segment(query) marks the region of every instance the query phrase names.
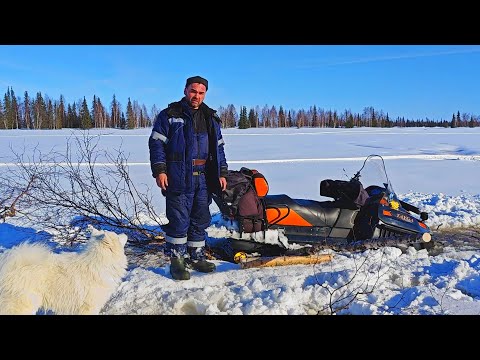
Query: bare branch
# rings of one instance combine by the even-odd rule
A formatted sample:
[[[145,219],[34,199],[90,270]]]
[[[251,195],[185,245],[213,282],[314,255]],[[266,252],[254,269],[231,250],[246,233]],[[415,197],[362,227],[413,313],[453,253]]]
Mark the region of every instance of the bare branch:
[[[53,149],[46,155],[37,149],[29,150],[24,149],[20,155],[14,152],[17,165],[9,170],[9,176],[0,179],[0,183],[6,190],[7,196],[2,199],[2,205],[13,199],[10,209],[18,209],[31,220],[48,228],[68,233],[70,239],[75,238],[76,229],[83,228],[88,224],[129,233],[129,239],[140,241],[159,237],[162,223],[152,204],[153,196],[147,186],[141,188],[133,183],[129,173],[128,159],[121,149],[102,150],[99,146],[99,136],[92,136],[85,132],[82,137],[72,137],[67,140],[67,150],[62,152]],[[15,189],[24,189],[19,195]]]

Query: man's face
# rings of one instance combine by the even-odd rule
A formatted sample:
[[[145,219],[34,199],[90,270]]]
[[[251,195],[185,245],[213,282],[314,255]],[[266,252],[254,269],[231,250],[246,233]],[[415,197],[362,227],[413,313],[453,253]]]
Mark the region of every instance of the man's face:
[[[201,104],[203,103],[206,93],[206,88],[203,84],[197,83],[193,83],[188,85],[189,86],[184,89],[184,94],[190,106],[194,109],[198,109]]]

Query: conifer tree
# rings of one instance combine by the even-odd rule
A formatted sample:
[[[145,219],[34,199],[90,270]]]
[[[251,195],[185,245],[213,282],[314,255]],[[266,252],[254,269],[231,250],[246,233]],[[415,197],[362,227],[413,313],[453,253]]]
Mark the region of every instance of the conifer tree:
[[[4,123],[5,129],[12,129],[13,127],[12,106],[12,104],[10,92],[10,88],[8,87],[6,92],[4,96],[4,106],[3,111],[4,115]]]
[[[345,128],[353,128],[354,126],[354,119],[352,114],[350,113],[349,113],[346,120],[345,124]]]
[[[31,115],[30,102],[29,96],[27,91],[25,91],[24,94],[24,118],[25,126],[28,130],[29,129],[33,127]]]
[[[6,127],[5,119],[4,114],[4,110],[2,105],[2,101],[0,98],[0,129],[5,129]]]
[[[72,120],[73,120],[72,124],[73,128],[80,128],[81,124],[80,125],[80,120],[77,111],[77,106],[75,101],[72,106]]]
[[[143,127],[141,128],[145,127],[145,120],[143,114],[143,109],[140,109],[140,113],[139,118],[140,127]]]
[[[257,120],[255,115],[255,111],[252,107],[249,112],[248,119],[249,127],[256,127]]]
[[[249,128],[249,124],[247,116],[247,111],[246,106],[242,106],[244,107],[241,107],[239,123],[239,129],[244,129]]]
[[[285,127],[286,125],[286,119],[283,107],[280,104],[278,115],[278,127]]]
[[[19,129],[21,120],[20,118],[18,102],[17,101],[13,88],[11,86],[10,90],[11,106],[11,114],[12,128],[14,128]]]
[[[69,128],[73,128],[73,118],[72,107],[69,103],[67,106],[67,111],[65,127]]]
[[[127,114],[126,125],[128,129],[134,129],[136,126],[135,115],[133,110],[132,105],[130,98],[128,98],[127,109]]]
[[[313,106],[312,115],[312,126],[314,127],[318,127],[319,125],[319,121],[317,111],[316,105]]]
[[[97,98],[95,94],[94,95],[92,104],[91,115],[93,126],[94,128],[98,128],[99,126],[97,120],[98,122],[98,117],[97,102]]]
[[[457,127],[455,115],[454,113],[452,116],[451,124],[451,128],[455,128]]]
[[[125,117],[124,112],[121,113],[120,122],[120,127],[121,129],[125,129],[126,127],[126,121]]]
[[[54,129],[55,120],[54,119],[54,110],[53,105],[51,99],[48,99],[47,103],[46,114],[46,124],[45,124],[47,129]]]
[[[120,104],[116,99],[116,97],[114,93],[113,98],[111,104],[111,122],[110,126],[116,128],[122,128],[121,123],[121,115]]]
[[[374,110],[372,107],[372,117],[371,126],[374,127],[378,127],[378,123],[376,115]]]
[[[83,100],[82,105],[80,109],[80,116],[81,128],[84,129],[88,129],[92,128],[92,120],[86,99],[84,96]]]
[[[41,92],[37,92],[35,101],[34,102],[34,111],[33,113],[34,117],[33,121],[35,130],[36,129],[44,129],[47,116],[46,113],[46,105],[42,95]]]
[[[56,128],[59,129],[63,128],[65,126],[66,118],[65,103],[63,95],[60,95],[60,99],[57,110],[56,115]]]

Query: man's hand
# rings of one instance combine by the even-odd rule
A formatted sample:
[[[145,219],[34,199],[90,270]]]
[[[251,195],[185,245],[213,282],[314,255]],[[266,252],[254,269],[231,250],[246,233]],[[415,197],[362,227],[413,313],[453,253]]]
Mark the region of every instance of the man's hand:
[[[219,180],[222,191],[225,191],[227,187],[227,182],[225,177],[220,177]]]
[[[168,187],[168,181],[167,174],[163,173],[160,174],[155,177],[157,186],[164,190]]]

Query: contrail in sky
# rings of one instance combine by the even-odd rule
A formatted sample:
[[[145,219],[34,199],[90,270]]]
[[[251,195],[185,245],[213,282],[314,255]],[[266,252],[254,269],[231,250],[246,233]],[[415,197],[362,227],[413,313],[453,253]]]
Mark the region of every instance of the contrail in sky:
[[[480,52],[480,47],[477,48],[442,51],[426,53],[409,54],[397,55],[389,55],[374,57],[370,57],[341,61],[326,62],[315,64],[305,65],[301,67],[306,68],[312,68],[322,66],[331,66],[344,65],[357,64],[377,62],[386,61],[406,59],[412,59],[417,58],[450,55],[462,54],[475,53]]]

